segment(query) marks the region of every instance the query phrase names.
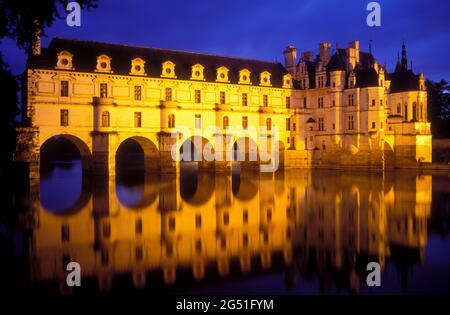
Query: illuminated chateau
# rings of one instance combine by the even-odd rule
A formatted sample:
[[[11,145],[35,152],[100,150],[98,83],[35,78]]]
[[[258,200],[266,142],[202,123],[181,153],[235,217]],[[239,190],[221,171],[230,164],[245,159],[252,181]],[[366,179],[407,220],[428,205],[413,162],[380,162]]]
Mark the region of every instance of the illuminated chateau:
[[[35,49],[35,55],[30,57],[24,79],[24,126],[18,129],[18,146],[15,159],[29,163],[31,178],[39,177],[40,150],[57,136],[73,143],[80,151],[84,170],[101,174],[115,174],[116,153],[125,142],[133,141],[139,144],[145,155],[145,170],[176,173],[180,163],[170,155],[172,147],[181,148],[186,141],[192,142],[194,151],[198,153],[208,148],[223,157],[231,151],[243,151],[247,154],[254,148],[261,149],[263,140],[279,150],[279,167],[359,167],[380,169],[398,167],[414,167],[424,162],[431,162],[431,143],[430,124],[427,120],[427,99],[423,74],[417,75],[408,67],[405,45],[394,72],[390,73],[376,61],[371,52],[362,52],[358,41],[351,42],[348,48],[332,48],[330,43],[321,43],[318,56],[311,52],[304,52],[298,62],[295,48],[289,45],[284,52],[285,64],[181,51],[55,38],[46,49]],[[203,158],[198,163],[200,168],[230,171],[234,161],[224,160],[208,161]],[[259,167],[264,161],[259,159],[253,163],[241,163],[241,166]],[[224,146],[222,141],[228,141],[232,146]],[[216,127],[220,130],[212,132],[210,127]],[[262,127],[253,132],[251,127]],[[188,128],[179,131],[180,126]]]

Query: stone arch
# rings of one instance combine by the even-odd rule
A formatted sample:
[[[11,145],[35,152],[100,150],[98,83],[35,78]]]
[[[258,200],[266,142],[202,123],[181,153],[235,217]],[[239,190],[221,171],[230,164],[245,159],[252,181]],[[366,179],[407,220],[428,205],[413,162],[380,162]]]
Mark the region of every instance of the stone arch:
[[[116,169],[116,174],[126,170],[129,171],[138,171],[143,170],[146,172],[155,172],[160,170],[160,157],[158,148],[156,144],[148,138],[141,136],[131,136],[122,141],[117,148],[115,153]]]
[[[205,170],[214,169],[214,160],[215,162],[214,153],[215,155],[214,147],[211,141],[201,136],[193,136],[183,139],[180,143],[179,147],[180,159],[179,163],[191,163],[198,167],[198,169],[203,169]]]
[[[40,147],[40,160],[41,166],[43,161],[46,157],[46,153],[55,154],[65,153],[63,152],[59,152],[56,150],[51,150],[52,152],[45,151],[54,143],[58,144],[71,145],[78,151],[81,161],[83,173],[88,173],[92,171],[92,153],[87,143],[78,137],[73,135],[67,134],[58,134],[50,137],[43,142]]]
[[[259,149],[257,144],[254,140],[247,136],[242,136],[244,137],[237,138],[232,147],[233,167],[239,165],[241,169],[248,169],[259,170],[260,157],[259,153]]]

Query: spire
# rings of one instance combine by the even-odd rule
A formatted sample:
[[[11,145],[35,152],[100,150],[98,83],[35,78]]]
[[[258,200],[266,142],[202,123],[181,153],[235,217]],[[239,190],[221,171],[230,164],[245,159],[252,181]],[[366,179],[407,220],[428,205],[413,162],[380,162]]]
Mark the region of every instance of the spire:
[[[401,64],[402,68],[406,70],[407,68],[407,61],[406,48],[404,42],[402,45],[402,53]]]

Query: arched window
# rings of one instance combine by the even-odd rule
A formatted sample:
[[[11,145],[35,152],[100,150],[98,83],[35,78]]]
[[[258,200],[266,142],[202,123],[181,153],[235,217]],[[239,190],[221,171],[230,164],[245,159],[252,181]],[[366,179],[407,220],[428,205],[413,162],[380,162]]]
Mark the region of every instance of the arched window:
[[[223,129],[224,129],[228,128],[229,124],[229,120],[228,116],[224,116],[223,119]]]
[[[110,113],[108,111],[104,111],[103,113],[102,111],[102,127],[110,127]]]
[[[168,128],[175,128],[175,115],[173,114],[169,114],[168,119]]]
[[[400,114],[401,112],[401,105],[399,102],[397,105],[397,114]]]
[[[272,126],[271,122],[271,118],[267,118],[266,121],[266,127],[269,132],[271,129],[271,124]]]
[[[417,103],[415,102],[413,102],[413,114],[412,118],[415,122],[417,119]]]

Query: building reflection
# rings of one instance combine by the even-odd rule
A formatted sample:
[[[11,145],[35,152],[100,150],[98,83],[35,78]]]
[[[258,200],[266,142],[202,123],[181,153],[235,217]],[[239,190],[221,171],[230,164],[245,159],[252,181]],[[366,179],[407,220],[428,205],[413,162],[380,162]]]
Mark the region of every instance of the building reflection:
[[[179,176],[143,175],[135,177],[98,177],[83,181],[82,192],[74,204],[63,211],[53,212],[51,206],[43,204],[36,197],[33,213],[35,217],[30,240],[30,273],[33,281],[59,283],[62,290],[66,290],[67,262],[74,261],[80,263],[83,279],[95,280],[100,291],[111,291],[115,277],[128,276],[135,288],[147,287],[150,281],[160,281],[162,286],[176,286],[181,282],[191,282],[235,276],[242,278],[254,272],[269,272],[284,269],[286,286],[293,288],[314,277],[318,277],[322,292],[334,288],[357,292],[365,282],[367,262],[378,261],[383,270],[388,262],[393,262],[405,287],[409,268],[423,259],[427,236],[427,224],[431,202],[431,176],[412,174],[391,175],[387,174],[354,174],[306,170],[272,174],[258,173],[244,173],[231,176],[183,170]]]

